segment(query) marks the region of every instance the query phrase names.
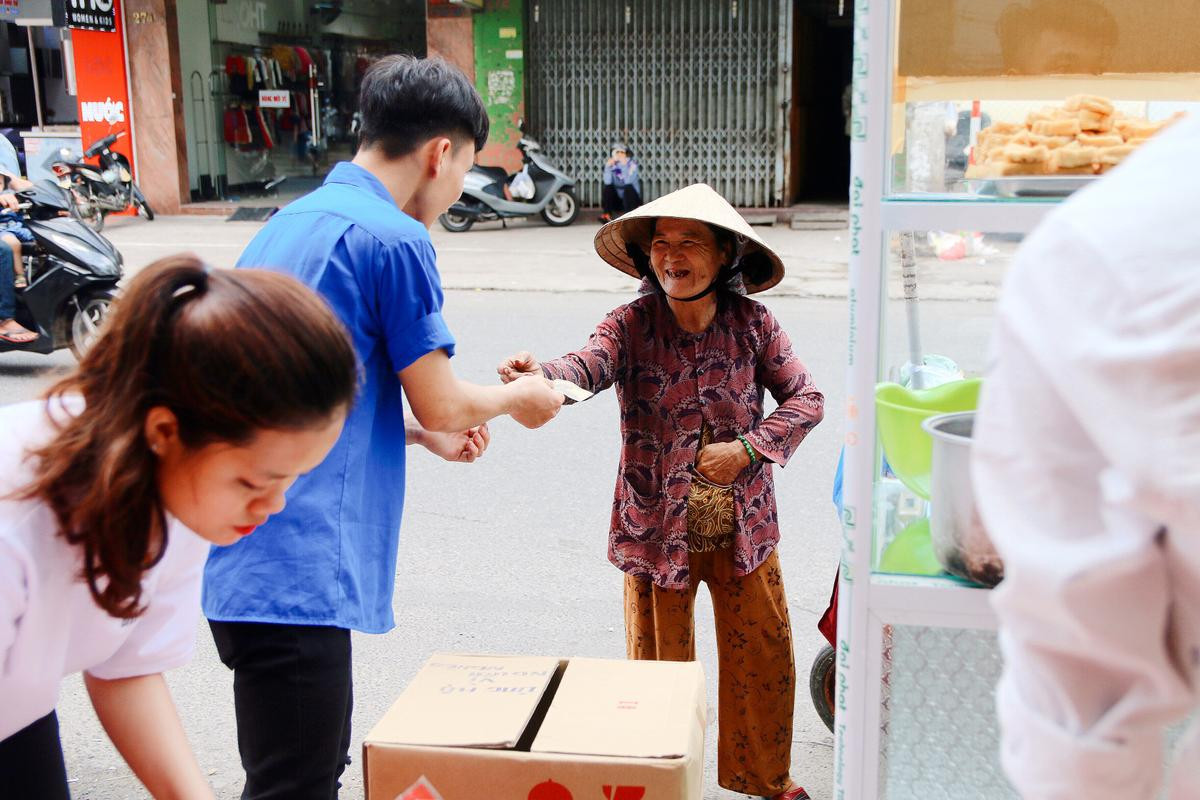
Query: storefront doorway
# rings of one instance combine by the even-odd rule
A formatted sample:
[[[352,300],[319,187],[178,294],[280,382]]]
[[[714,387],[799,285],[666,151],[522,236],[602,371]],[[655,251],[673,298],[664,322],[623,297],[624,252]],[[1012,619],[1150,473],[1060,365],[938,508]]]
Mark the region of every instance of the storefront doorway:
[[[793,97],[792,102],[790,203],[831,202],[843,203],[848,199],[850,166],[849,107],[849,88],[853,53],[853,0],[799,0],[794,18],[793,53]]]
[[[357,94],[363,73],[376,58],[393,53],[426,54],[424,0],[233,0],[219,5],[200,0],[178,0],[184,104],[192,200],[252,201],[264,197],[262,205],[275,205],[317,187],[334,164],[353,155]],[[208,20],[208,38],[197,37],[195,20]]]
[[[65,27],[55,27],[49,19],[18,17],[0,23],[0,132],[16,150],[19,172],[36,180],[50,176],[43,163],[47,155],[64,146],[79,150],[80,139],[78,103],[71,46],[71,32]],[[11,169],[11,164],[0,168]]]

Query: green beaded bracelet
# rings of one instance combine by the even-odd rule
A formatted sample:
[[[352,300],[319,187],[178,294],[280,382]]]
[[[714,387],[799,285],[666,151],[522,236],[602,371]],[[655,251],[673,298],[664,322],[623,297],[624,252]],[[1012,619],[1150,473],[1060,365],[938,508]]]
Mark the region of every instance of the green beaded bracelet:
[[[758,458],[753,448],[748,441],[745,436],[738,435],[737,438],[742,444],[750,458],[752,465],[758,461]]]

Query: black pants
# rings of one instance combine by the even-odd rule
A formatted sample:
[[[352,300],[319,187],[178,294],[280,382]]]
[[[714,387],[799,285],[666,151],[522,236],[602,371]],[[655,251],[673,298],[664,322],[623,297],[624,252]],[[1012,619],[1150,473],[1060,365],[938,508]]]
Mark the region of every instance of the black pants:
[[[339,780],[347,764],[351,735],[352,685],[350,632],[337,627],[208,621],[221,661],[234,672],[234,690],[238,745],[246,779],[242,800],[337,800]]]
[[[52,712],[0,742],[0,798],[37,798],[41,800],[69,800],[70,796],[59,734],[59,728],[56,713]]]
[[[642,206],[642,199],[639,193],[631,186],[625,186],[619,194],[613,185],[605,184],[602,191],[602,206],[604,213],[608,214],[614,218]]]

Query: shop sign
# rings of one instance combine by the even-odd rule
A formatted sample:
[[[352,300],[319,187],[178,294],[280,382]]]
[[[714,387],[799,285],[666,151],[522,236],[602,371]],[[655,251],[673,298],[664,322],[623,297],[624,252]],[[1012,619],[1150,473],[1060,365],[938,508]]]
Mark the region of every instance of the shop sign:
[[[133,163],[134,146],[132,125],[134,112],[128,92],[127,69],[121,32],[124,20],[121,11],[121,0],[106,0],[113,13],[116,25],[115,33],[91,30],[76,30],[72,32],[81,138],[84,148],[106,136],[123,131],[127,134],[118,139],[111,149],[122,154]],[[71,0],[65,4],[69,13]]]
[[[259,106],[262,108],[270,108],[285,109],[290,107],[290,91],[286,90],[260,90],[259,95]]]
[[[67,27],[75,29],[112,32],[116,31],[116,18],[114,0],[66,0],[65,6]]]
[[[228,0],[219,4],[214,4],[216,36],[220,41],[256,45],[260,44],[259,33],[302,35],[307,29],[307,19],[303,12],[309,3],[294,3],[266,2],[266,0]]]
[[[103,122],[111,125],[126,121],[125,105],[121,100],[115,101],[110,97],[102,101],[80,101],[81,122]]]

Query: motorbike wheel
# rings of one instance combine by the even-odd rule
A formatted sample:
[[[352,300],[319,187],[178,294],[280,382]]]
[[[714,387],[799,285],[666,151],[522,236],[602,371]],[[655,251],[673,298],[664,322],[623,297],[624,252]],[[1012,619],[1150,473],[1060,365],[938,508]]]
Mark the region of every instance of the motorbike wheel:
[[[76,359],[81,359],[98,337],[103,322],[110,308],[114,295],[108,291],[100,291],[78,298],[78,309],[72,309],[69,329],[70,333],[69,346]]]
[[[579,205],[574,193],[569,189],[564,188],[557,192],[546,207],[541,211],[541,215],[548,225],[557,227],[571,225],[579,215]]]
[[[468,230],[473,226],[474,221],[471,217],[447,212],[439,216],[438,220],[444,229],[450,232],[464,232]]]
[[[103,230],[107,212],[101,209],[98,204],[85,197],[81,196],[78,192],[73,192],[74,196],[75,211],[77,215],[89,228],[98,233]]]
[[[809,685],[811,698],[818,715],[830,731],[834,731],[834,721],[836,673],[836,651],[826,644],[815,658],[810,671]]]
[[[135,207],[145,216],[148,221],[153,221],[155,217],[154,212],[142,193],[139,187],[134,184],[131,188],[131,193]]]

